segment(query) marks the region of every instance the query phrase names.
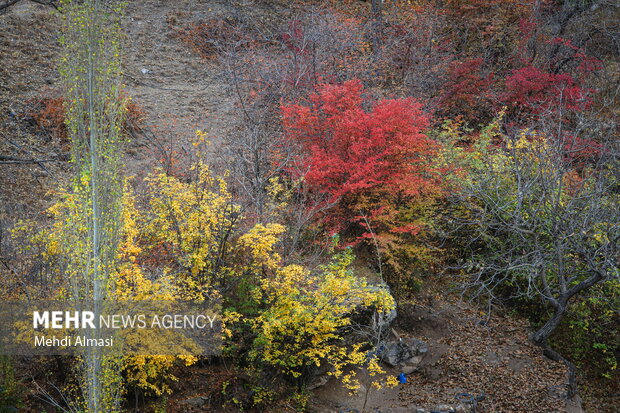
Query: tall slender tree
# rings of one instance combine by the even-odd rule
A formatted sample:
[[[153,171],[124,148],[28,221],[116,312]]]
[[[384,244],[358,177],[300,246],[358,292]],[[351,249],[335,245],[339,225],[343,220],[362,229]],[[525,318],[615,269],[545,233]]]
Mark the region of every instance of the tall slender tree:
[[[103,304],[112,296],[109,288],[118,249],[122,190],[121,163],[121,127],[124,104],[120,94],[120,5],[101,0],[64,0],[62,4],[63,14],[63,53],[61,69],[66,88],[67,126],[73,149],[72,158],[75,175],[71,196],[74,204],[73,222],[67,222],[68,240],[74,244],[67,260],[68,295],[75,301],[86,301],[94,303],[95,316],[102,311]],[[104,353],[96,347],[88,347],[83,356],[83,392],[87,409],[91,412],[114,412],[118,406],[118,387],[109,381],[118,375],[108,374],[117,364],[113,356]],[[99,330],[93,329],[93,339]]]

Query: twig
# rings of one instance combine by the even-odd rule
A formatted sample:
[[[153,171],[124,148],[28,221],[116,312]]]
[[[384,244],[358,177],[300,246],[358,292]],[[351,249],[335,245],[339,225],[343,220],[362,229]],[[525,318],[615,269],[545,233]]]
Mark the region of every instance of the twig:
[[[39,164],[41,163],[57,161],[57,159],[26,159],[0,155],[0,164]]]

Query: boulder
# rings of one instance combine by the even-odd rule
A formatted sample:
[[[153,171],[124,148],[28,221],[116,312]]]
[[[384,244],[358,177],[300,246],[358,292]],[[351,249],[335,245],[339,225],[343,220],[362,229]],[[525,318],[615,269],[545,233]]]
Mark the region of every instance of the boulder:
[[[413,338],[408,338],[391,341],[385,344],[382,354],[382,360],[388,365],[392,367],[397,367],[408,366],[409,369],[417,367],[428,352],[428,345],[423,341]]]
[[[406,361],[400,368],[401,372],[407,375],[412,373],[417,370],[421,362],[423,357],[421,356],[414,356]]]
[[[196,397],[184,400],[180,403],[185,404],[194,407],[199,408],[203,406],[207,403],[208,399],[208,397],[203,396],[200,396]]]
[[[408,346],[412,349],[413,349],[417,356],[418,355],[424,355],[428,353],[429,349],[428,345],[423,341],[418,339],[412,338],[405,341],[408,341]]]
[[[307,389],[309,390],[313,390],[323,386],[333,377],[326,374],[323,375],[317,376],[308,387]]]

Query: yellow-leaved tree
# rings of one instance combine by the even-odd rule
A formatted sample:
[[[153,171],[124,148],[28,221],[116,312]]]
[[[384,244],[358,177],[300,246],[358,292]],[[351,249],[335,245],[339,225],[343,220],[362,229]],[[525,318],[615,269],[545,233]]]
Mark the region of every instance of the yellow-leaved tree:
[[[369,284],[365,279],[355,276],[350,267],[354,257],[350,249],[333,255],[329,263],[320,267],[314,271],[295,264],[283,266],[279,255],[274,250],[274,245],[285,228],[277,224],[264,226],[259,224],[239,238],[238,247],[246,250],[253,259],[256,270],[262,273],[259,292],[262,311],[250,321],[255,337],[250,354],[250,358],[272,368],[285,375],[297,379],[305,379],[314,368],[325,367],[329,374],[341,379],[344,385],[353,391],[360,387],[356,377],[357,367],[367,366],[373,376],[382,373],[376,359],[367,357],[370,342],[348,342],[347,337],[355,328],[352,316],[363,311],[371,311],[384,314],[394,310],[395,301],[385,286]],[[376,385],[383,379],[377,377]]]
[[[237,345],[237,356],[245,357],[261,370],[275,372],[300,384],[309,378],[315,368],[322,367],[352,390],[358,387],[355,367],[367,367],[378,383],[385,384],[376,358],[366,357],[372,345],[352,332],[360,330],[359,317],[354,322],[354,315],[385,314],[394,308],[394,300],[385,286],[371,284],[354,274],[350,268],[353,257],[351,250],[333,254],[328,263],[313,269],[296,264],[284,263],[280,252],[282,239],[287,228],[275,222],[240,225],[242,218],[239,206],[235,204],[224,180],[214,177],[204,163],[197,162],[189,170],[190,179],[181,180],[158,170],[146,177],[147,189],[140,202],[128,183],[123,190],[116,264],[109,283],[109,295],[117,300],[194,301],[220,299],[225,307],[223,333],[227,349]],[[124,383],[154,396],[171,392],[170,383],[177,379],[172,373],[174,365],[192,365],[198,358],[191,355],[161,355],[153,354],[125,356],[123,360]],[[71,251],[66,235],[72,215],[78,214],[71,196],[65,195],[50,211],[53,224],[36,232],[31,239],[48,247],[43,249],[42,259],[62,266],[61,258]],[[151,338],[146,333],[123,337],[126,344],[149,342]]]

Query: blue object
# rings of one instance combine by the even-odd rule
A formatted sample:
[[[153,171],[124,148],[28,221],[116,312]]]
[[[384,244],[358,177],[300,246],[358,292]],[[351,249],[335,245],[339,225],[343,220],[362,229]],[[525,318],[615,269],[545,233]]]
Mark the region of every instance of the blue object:
[[[398,379],[399,383],[403,384],[407,383],[407,379],[405,374],[404,373],[400,373],[398,376]]]

